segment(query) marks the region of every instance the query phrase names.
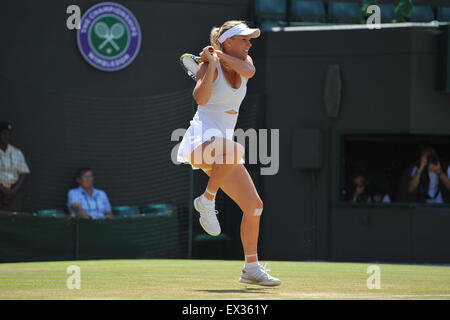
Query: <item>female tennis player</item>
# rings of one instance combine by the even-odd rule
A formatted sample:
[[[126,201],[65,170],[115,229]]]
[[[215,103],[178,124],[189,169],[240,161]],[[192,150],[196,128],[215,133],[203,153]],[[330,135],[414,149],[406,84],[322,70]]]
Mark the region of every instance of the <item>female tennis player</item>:
[[[260,219],[263,209],[263,204],[248,172],[243,163],[245,148],[233,140],[234,129],[236,124],[241,103],[245,96],[247,81],[255,75],[255,69],[252,59],[248,53],[252,45],[250,40],[260,36],[260,30],[249,28],[244,21],[231,20],[226,22],[220,27],[215,27],[211,30],[210,37],[211,46],[206,46],[200,55],[204,61],[199,64],[196,75],[197,79],[193,94],[198,105],[197,110],[180,144],[177,156],[179,162],[190,163],[193,169],[202,169],[209,177],[205,192],[194,200],[194,207],[200,213],[199,221],[204,230],[210,235],[217,236],[221,231],[216,215],[218,212],[215,208],[215,195],[220,187],[243,211],[240,233],[245,257],[245,262],[239,282],[268,286],[280,285],[280,280],[269,275],[266,268],[258,263],[257,248]]]

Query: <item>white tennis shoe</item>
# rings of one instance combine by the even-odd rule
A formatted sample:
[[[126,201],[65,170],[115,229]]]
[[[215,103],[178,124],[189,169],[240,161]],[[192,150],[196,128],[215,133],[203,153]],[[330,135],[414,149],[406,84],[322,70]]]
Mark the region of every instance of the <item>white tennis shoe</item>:
[[[209,234],[213,236],[218,236],[221,232],[220,225],[216,216],[218,212],[213,205],[205,205],[201,200],[202,194],[194,200],[194,207],[200,214],[199,222],[204,230]]]
[[[271,270],[270,269],[266,269],[266,265],[262,266],[258,263],[258,267],[246,269],[245,267],[243,268],[239,282],[244,283],[265,286],[277,286],[281,284],[281,281],[277,278],[273,277],[266,272]]]

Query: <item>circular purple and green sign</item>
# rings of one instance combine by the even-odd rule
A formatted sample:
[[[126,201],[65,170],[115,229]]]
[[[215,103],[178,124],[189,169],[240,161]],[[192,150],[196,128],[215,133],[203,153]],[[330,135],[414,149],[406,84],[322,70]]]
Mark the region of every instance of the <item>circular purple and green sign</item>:
[[[124,68],[132,62],[139,52],[141,41],[141,32],[139,24],[134,15],[125,7],[116,3],[108,2],[103,2],[92,7],[81,17],[80,28],[77,32],[77,42],[80,51],[85,60],[95,68],[105,71],[116,71]]]

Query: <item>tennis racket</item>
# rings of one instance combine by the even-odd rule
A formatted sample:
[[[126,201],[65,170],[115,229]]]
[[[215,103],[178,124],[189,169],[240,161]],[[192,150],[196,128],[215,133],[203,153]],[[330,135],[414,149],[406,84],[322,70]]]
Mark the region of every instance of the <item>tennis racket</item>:
[[[180,58],[179,60],[182,67],[190,78],[195,81],[197,80],[196,78],[196,74],[198,67],[199,64],[202,60],[202,58],[198,56],[188,53],[184,53]],[[208,50],[211,54],[215,52],[213,48],[209,48]]]

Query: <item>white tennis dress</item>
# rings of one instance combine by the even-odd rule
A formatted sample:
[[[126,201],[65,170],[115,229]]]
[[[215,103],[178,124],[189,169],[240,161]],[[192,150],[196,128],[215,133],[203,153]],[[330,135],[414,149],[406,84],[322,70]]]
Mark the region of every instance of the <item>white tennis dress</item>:
[[[217,62],[218,76],[213,85],[210,99],[206,105],[198,105],[197,110],[180,144],[177,155],[177,161],[181,163],[190,163],[189,156],[195,148],[207,141],[214,136],[218,136],[232,140],[239,112],[240,106],[245,96],[247,88],[247,79],[241,75],[241,86],[235,89],[230,86],[223,75],[220,62]],[[224,111],[234,109],[237,114],[231,114]],[[244,163],[244,159],[240,158],[240,163]],[[191,165],[193,169],[200,169],[196,167]]]

